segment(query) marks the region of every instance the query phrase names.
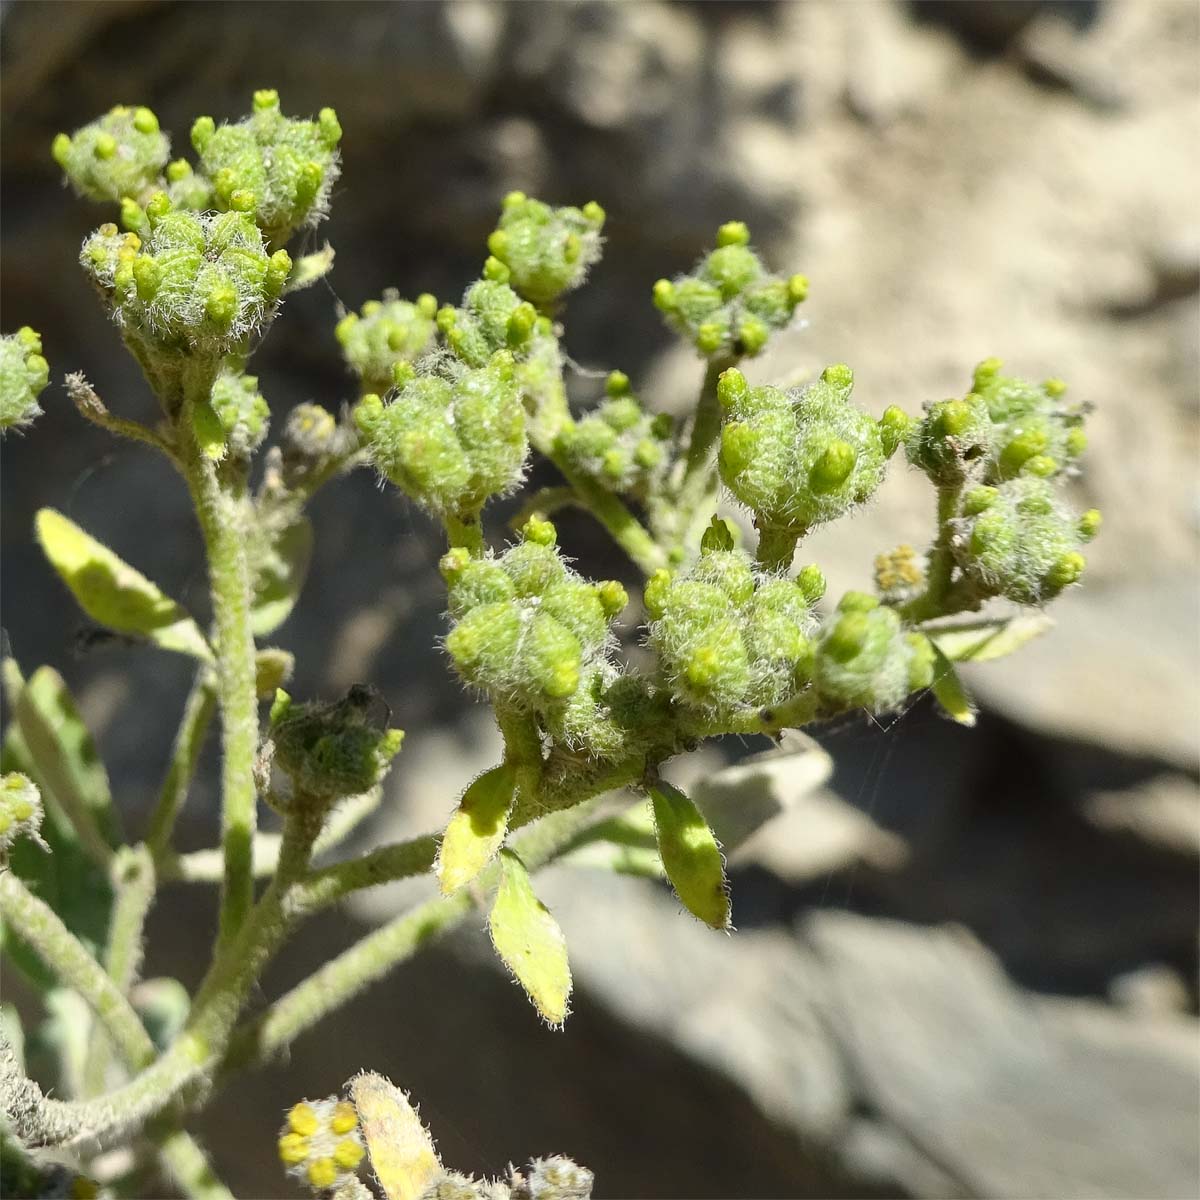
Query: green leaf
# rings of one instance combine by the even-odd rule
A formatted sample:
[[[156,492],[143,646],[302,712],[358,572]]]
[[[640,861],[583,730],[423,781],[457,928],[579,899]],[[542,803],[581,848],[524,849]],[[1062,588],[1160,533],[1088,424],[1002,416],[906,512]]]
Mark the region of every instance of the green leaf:
[[[283,288],[284,295],[307,288],[325,276],[333,268],[335,253],[328,241],[321,250],[301,257],[295,260]]]
[[[301,517],[280,534],[262,562],[258,563],[252,617],[252,628],[256,637],[265,637],[278,628],[289,616],[302,588],[311,559],[314,532],[308,519]]]
[[[37,513],[35,524],[37,537],[49,561],[85,611],[94,620],[121,633],[146,637],[162,648],[194,656],[205,661],[212,661],[212,651],[192,617],[143,575],[56,510],[45,508]]]
[[[1053,619],[1042,613],[1016,615],[1007,619],[975,622],[938,628],[937,626],[923,627],[924,631],[947,658],[954,662],[982,662],[1000,658],[1012,653],[1050,629],[1054,624]]]
[[[450,894],[475,878],[496,853],[506,835],[508,817],[514,802],[516,786],[516,771],[510,764],[503,764],[486,772],[471,783],[466,790],[448,824],[442,839],[435,868],[443,894]]]
[[[500,883],[489,917],[489,928],[496,951],[525,990],[543,1018],[553,1026],[562,1026],[569,1011],[568,1004],[572,984],[564,936],[554,918],[534,893],[525,867],[518,856],[507,848],[499,851]]]
[[[201,401],[194,404],[191,411],[193,433],[201,453],[214,463],[222,461],[227,453],[227,433],[214,407],[207,401]]]
[[[694,916],[715,929],[729,930],[731,915],[729,895],[722,856],[715,836],[697,807],[682,791],[661,780],[650,789],[660,855],[668,877],[679,899]]]
[[[932,691],[939,704],[954,721],[969,727],[974,725],[976,720],[975,707],[954,666],[944,653],[934,643],[934,679],[932,685]]]

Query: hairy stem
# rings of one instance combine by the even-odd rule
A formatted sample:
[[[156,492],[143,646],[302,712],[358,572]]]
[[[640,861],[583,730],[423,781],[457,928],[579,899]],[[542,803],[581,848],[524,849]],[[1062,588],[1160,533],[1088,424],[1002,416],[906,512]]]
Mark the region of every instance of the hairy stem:
[[[217,1176],[205,1151],[184,1130],[169,1129],[158,1137],[157,1153],[168,1175],[188,1200],[234,1200],[233,1194]]]
[[[759,536],[755,559],[760,567],[772,572],[786,572],[790,569],[797,545],[802,531],[794,528],[773,526],[758,526]]]
[[[198,672],[186,702],[180,725],[174,741],[171,759],[150,824],[146,841],[156,865],[161,865],[168,856],[176,819],[187,797],[207,731],[216,708],[216,681],[211,668],[205,667]]]
[[[706,486],[710,477],[714,447],[721,430],[721,414],[717,388],[721,372],[737,364],[733,358],[721,358],[708,363],[698,402],[695,410],[687,453],[684,481],[685,491],[689,482],[699,476]]]
[[[198,398],[191,396],[183,414],[186,444],[185,471],[206,546],[216,635],[218,695],[223,725],[222,804],[222,840],[225,867],[221,902],[219,946],[227,946],[245,920],[253,899],[252,843],[255,834],[257,797],[253,770],[259,737],[254,640],[251,625],[251,574],[246,552],[246,505],[244,480],[228,481],[219,476],[214,463],[205,458],[186,426],[190,419],[188,409]]]
[[[952,586],[954,562],[952,546],[953,528],[951,523],[958,514],[964,487],[963,483],[939,485],[937,492],[937,516],[938,532],[928,557],[926,572],[926,584],[924,592],[899,610],[906,620],[915,623],[936,618],[959,609],[947,606]]]
[[[481,526],[478,518],[465,520],[448,514],[442,518],[450,546],[465,548],[474,557],[480,557],[484,550],[484,540]]]
[[[122,995],[127,995],[136,978],[142,960],[144,923],[154,898],[156,884],[153,860],[146,845],[123,847],[115,856],[111,873],[114,890],[114,898],[103,965],[109,978]],[[94,1095],[103,1091],[110,1061],[110,1043],[100,1027],[94,1027],[91,1035],[84,1075],[84,1094]]]
[[[431,869],[436,855],[438,840],[433,834],[403,842],[379,847],[355,859],[335,864],[311,873],[296,889],[291,905],[292,916],[307,916],[337,902],[353,891],[423,874]]]

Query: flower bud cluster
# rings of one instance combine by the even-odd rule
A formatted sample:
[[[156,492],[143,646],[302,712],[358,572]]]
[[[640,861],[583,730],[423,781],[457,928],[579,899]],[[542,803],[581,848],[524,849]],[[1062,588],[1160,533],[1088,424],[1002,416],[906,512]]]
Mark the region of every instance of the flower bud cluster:
[[[433,295],[423,294],[414,302],[403,301],[395,290],[387,290],[381,300],[370,300],[363,304],[359,314],[350,313],[337,324],[335,333],[347,365],[359,377],[364,391],[382,393],[392,387],[396,365],[403,363],[413,363],[431,349],[437,332],[435,321],[437,302]]]
[[[84,242],[80,262],[111,303],[116,319],[126,330],[161,354],[221,357],[231,353],[272,318],[292,264],[284,249],[268,255],[260,231],[244,213],[198,214],[172,208],[168,195],[159,191],[146,205],[146,234],[119,234],[115,225],[105,224]]]
[[[374,688],[354,686],[340,702],[293,705],[286,693],[278,692],[272,715],[273,764],[287,774],[291,792],[276,786],[273,797],[284,810],[309,800],[324,807],[341,798],[367,792],[382,780],[403,741],[403,730],[389,728],[390,711]]]
[[[729,222],[718,230],[717,247],[702,259],[692,273],[671,280],[661,279],[654,286],[653,301],[673,328],[708,359],[735,359],[760,353],[766,345],[771,332],[788,326],[796,308],[807,296],[808,280],[801,274],[786,279],[768,273],[758,255],[749,247],[750,232],[742,222]]]
[[[1055,378],[1036,386],[1018,378],[1001,376],[1001,360],[993,358],[980,363],[974,373],[972,393],[982,400],[992,424],[992,434],[984,483],[996,483],[1025,474],[1048,479],[1070,468],[1086,450],[1087,440],[1083,427],[1084,413],[1082,407],[1069,405],[1062,400],[1067,386]]]
[[[327,1192],[346,1182],[357,1173],[366,1152],[354,1103],[330,1097],[321,1100],[300,1102],[291,1108],[278,1140],[278,1152],[290,1175],[314,1191]]]
[[[488,248],[491,255],[508,269],[510,283],[521,296],[542,308],[552,304],[563,294],[578,287],[584,281],[588,268],[599,259],[601,252],[601,232],[605,219],[604,209],[592,201],[581,208],[570,207],[554,208],[521,192],[512,192],[505,198],[497,227],[488,238]]]
[[[448,348],[463,362],[472,367],[483,366],[498,350],[507,349],[517,355],[528,349],[538,323],[537,313],[532,304],[523,300],[507,283],[507,268],[490,258],[484,267],[484,277],[468,288],[461,306],[444,305],[437,313],[437,325]]]
[[[603,741],[607,734],[590,737],[591,724],[601,719],[611,691],[623,713],[639,700],[618,678],[609,658],[612,642],[610,624],[628,603],[625,589],[615,580],[592,585],[569,568],[557,550],[553,524],[533,517],[524,528],[521,541],[497,558],[472,559],[463,549],[450,550],[440,565],[449,587],[450,611],[454,623],[445,641],[446,648],[464,681],[488,694],[494,701],[538,715],[569,742],[580,746]]]
[[[49,381],[49,366],[42,354],[42,342],[39,334],[26,325],[13,334],[0,337],[0,431],[26,426],[41,413],[37,398]]]
[[[534,1159],[522,1173],[522,1182],[513,1187],[513,1200],[589,1200],[594,1182],[594,1175],[590,1170],[563,1156],[554,1156],[543,1159]]]
[[[440,515],[473,521],[489,498],[508,491],[521,481],[528,452],[523,404],[511,353],[499,350],[481,367],[464,367],[451,362],[443,372],[430,368],[420,375],[405,364],[397,372],[397,389],[386,403],[376,394],[367,394],[355,410],[355,418],[372,461],[381,474],[423,506]]]
[[[563,351],[548,319],[538,319],[532,338],[522,349],[522,357],[517,363],[517,375],[527,414],[530,439],[537,446],[547,445],[571,420],[563,372]]]
[[[39,790],[27,776],[16,772],[4,774],[0,779],[0,856],[4,855],[19,837],[28,836],[40,841],[39,832],[43,816],[43,809]]]
[[[952,486],[960,484],[972,469],[972,465],[985,459],[993,450],[994,432],[986,404],[979,395],[971,394],[962,399],[951,399],[929,405],[922,420],[911,425],[906,438],[906,453],[910,463],[927,474],[933,483],[939,486]]]
[[[557,447],[576,468],[595,479],[604,489],[644,498],[651,489],[652,482],[660,477],[666,464],[668,447],[673,431],[673,422],[668,414],[649,415],[632,394],[627,376],[620,372],[612,372],[606,386],[607,397],[594,412],[567,426],[559,434]]]
[[[1078,547],[1099,529],[1100,514],[1094,509],[1077,518],[1058,497],[1051,483],[1034,475],[1019,477],[995,486],[981,485],[965,493],[961,517],[954,524],[953,548],[958,565],[982,596],[1001,596],[1021,604],[1041,604],[1080,579],[1086,562]]]
[[[281,245],[295,229],[314,226],[326,213],[331,189],[340,172],[337,147],[343,133],[333,108],[322,109],[315,121],[287,118],[281,112],[278,93],[271,88],[254,92],[252,115],[240,123],[217,126],[211,117],[203,116],[194,122],[190,135],[204,174],[212,181],[213,203],[218,210],[248,213],[263,232],[269,245]]]
[[[810,680],[812,651],[810,635],[817,624],[811,608],[824,592],[825,579],[815,567],[806,568],[793,580],[754,570],[748,554],[732,548],[732,540],[706,536],[700,557],[691,569],[675,575],[661,569],[648,581],[644,604],[650,617],[649,634],[667,690],[678,703],[718,718],[747,707],[776,705],[805,686]]]
[[[834,612],[823,624],[816,645],[814,660],[814,681],[820,698],[829,708],[864,707],[874,711],[883,711],[899,705],[912,692],[931,685],[933,680],[934,650],[924,634],[905,632],[899,614],[873,596],[859,592],[847,592]]]
[[[839,517],[871,496],[883,478],[886,461],[899,442],[895,427],[908,419],[897,409],[889,409],[879,421],[849,402],[854,378],[848,366],[827,366],[819,380],[806,387],[785,391],[769,386],[751,387],[739,370],[730,369],[721,374],[717,394],[725,414],[718,459],[721,479],[735,497],[754,512],[759,528],[802,531]]]
[[[226,445],[236,457],[247,458],[259,447],[267,434],[270,412],[267,402],[258,390],[258,377],[224,369],[214,382],[210,402],[224,432]]]
[[[101,202],[119,202],[125,199],[140,200],[147,191],[160,187],[170,150],[168,137],[161,132],[157,117],[148,107],[118,105],[102,117],[71,134],[59,133],[52,142],[51,153],[77,194]]]

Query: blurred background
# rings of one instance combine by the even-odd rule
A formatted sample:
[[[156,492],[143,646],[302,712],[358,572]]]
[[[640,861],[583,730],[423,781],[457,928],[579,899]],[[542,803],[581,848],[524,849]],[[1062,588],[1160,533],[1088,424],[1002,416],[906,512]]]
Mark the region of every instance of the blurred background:
[[[338,314],[391,286],[454,300],[478,270],[501,196],[515,186],[558,204],[599,200],[609,212],[606,257],[566,312],[579,402],[597,393],[587,369],[626,369],[649,404],[683,412],[699,385],[699,363],[671,340],[648,300],[653,280],[690,266],[725,219],[744,219],[774,267],[811,276],[803,322],[751,365],[754,380],[786,381],[846,360],[871,411],[963,394],[976,361],[994,353],[1021,376],[1059,376],[1096,409],[1078,503],[1105,511],[1085,585],[1054,605],[1058,628],[1011,659],[967,671],[983,709],[974,731],[952,726],[923,701],[895,719],[845,721],[817,732],[833,768],[824,786],[815,750],[782,786],[793,805],[733,859],[735,938],[714,938],[653,883],[557,870],[543,888],[567,935],[576,979],[575,1011],[563,1033],[547,1032],[471,930],[423,954],[294,1046],[289,1059],[224,1091],[196,1127],[238,1196],[289,1195],[272,1147],[283,1106],[373,1067],[414,1092],[450,1166],[493,1173],[532,1154],[565,1151],[597,1171],[597,1196],[1193,1197],[1199,1194],[1197,1016],[1200,436],[1200,9],[1193,0],[528,3],[5,3],[1,8],[3,328],[38,327],[55,377],[36,428],[2,444],[3,627],[25,670],[49,662],[67,677],[96,736],[131,827],[153,801],[189,680],[187,664],[146,649],[96,644],[31,539],[34,510],[59,506],[202,615],[206,601],[200,542],[179,480],[142,450],[113,443],[78,419],[60,387],[64,372],[82,370],[114,411],[148,420],[155,403],[74,263],[79,241],[104,215],[62,188],[48,144],[118,102],[150,104],[183,153],[193,117],[238,118],[256,87],[277,86],[289,114],[335,105],[344,129],[344,175],[319,236],[338,249],[330,284],[296,295],[253,363],[276,415],[305,400],[336,408],[354,395],[332,332]],[[317,498],[317,553],[302,601],[277,640],[298,655],[293,695],[332,697],[359,680],[378,684],[409,736],[382,809],[357,846],[441,826],[463,784],[496,759],[497,733],[450,676],[434,643],[444,626],[436,531],[413,508],[360,472]],[[931,534],[932,499],[918,475],[897,468],[871,508],[801,550],[828,571],[832,593],[868,583],[874,553]],[[211,894],[176,885],[153,912],[146,972],[196,982],[215,918]],[[268,974],[260,1001],[277,994],[415,895],[413,887],[384,889],[314,923]],[[630,576],[595,525],[564,516],[560,538],[589,574]],[[216,840],[215,736],[180,832],[188,849]],[[682,782],[766,746],[736,739],[682,765]]]

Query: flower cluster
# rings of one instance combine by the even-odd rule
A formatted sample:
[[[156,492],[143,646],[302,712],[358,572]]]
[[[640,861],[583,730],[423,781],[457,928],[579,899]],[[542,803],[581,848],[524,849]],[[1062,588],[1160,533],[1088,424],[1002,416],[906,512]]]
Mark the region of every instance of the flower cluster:
[[[599,259],[601,250],[600,232],[605,220],[604,210],[592,201],[581,208],[567,207],[555,208],[519,192],[512,192],[505,198],[497,227],[488,238],[489,253],[507,268],[511,284],[521,296],[542,308],[552,305],[562,294],[576,288],[584,281],[588,268]]]
[[[776,705],[806,686],[811,678],[812,648],[810,637],[817,623],[811,608],[824,592],[825,580],[817,567],[807,567],[794,580],[754,569],[749,556],[734,547],[725,522],[716,521],[706,534],[700,557],[693,567],[675,575],[662,569],[648,583],[644,597],[650,619],[649,641],[656,653],[664,686],[677,703],[717,719],[742,709]]]
[[[557,447],[576,468],[595,479],[606,490],[645,497],[651,485],[663,473],[674,423],[668,414],[648,414],[631,392],[628,376],[621,372],[613,372],[608,376],[605,400],[593,411],[579,421],[565,425],[558,436]]]
[[[499,350],[506,349],[516,354],[527,348],[539,319],[533,305],[523,300],[507,283],[507,268],[490,258],[485,264],[483,277],[468,289],[460,306],[445,305],[437,313],[437,325],[448,347],[458,359],[471,366],[481,367]]]
[[[785,279],[768,273],[758,255],[749,247],[750,232],[742,222],[731,222],[722,226],[717,233],[717,248],[704,257],[691,273],[672,280],[660,279],[654,286],[653,301],[674,329],[710,360],[732,360],[761,353],[772,332],[788,326],[799,303],[807,297],[808,281],[802,274]]]
[[[58,134],[52,143],[51,152],[73,189],[80,195],[99,202],[137,201],[160,187],[170,151],[169,139],[161,130],[155,113],[147,107],[118,105],[102,117],[76,131],[74,135]]]
[[[314,1101],[301,1101],[288,1110],[286,1123],[278,1139],[278,1153],[289,1174],[315,1191],[327,1192],[356,1175],[366,1153],[354,1104],[333,1097]]]
[[[211,405],[220,423],[226,444],[235,456],[246,459],[257,449],[267,435],[270,411],[266,399],[258,392],[258,377],[224,369],[215,381],[211,393]]]
[[[43,815],[43,809],[39,790],[27,776],[14,772],[0,776],[0,856],[4,855],[18,838],[26,836],[39,840],[39,831]]]
[[[216,125],[212,117],[202,116],[194,122],[190,136],[204,173],[210,181],[216,209],[250,214],[271,246],[280,246],[295,229],[314,226],[326,213],[331,189],[340,172],[337,148],[343,133],[333,108],[322,109],[315,121],[289,118],[282,115],[278,93],[271,88],[254,92],[252,115],[239,123]]]
[[[40,334],[25,325],[14,334],[0,337],[0,431],[26,426],[41,413],[37,398],[47,385],[49,377],[49,365],[43,356]]]
[[[432,295],[422,294],[415,302],[403,301],[395,290],[389,290],[378,300],[366,301],[358,314],[350,313],[339,321],[335,333],[347,365],[358,377],[365,392],[383,393],[393,385],[397,364],[414,362],[431,349],[437,331],[434,319],[437,312],[437,301]]]

